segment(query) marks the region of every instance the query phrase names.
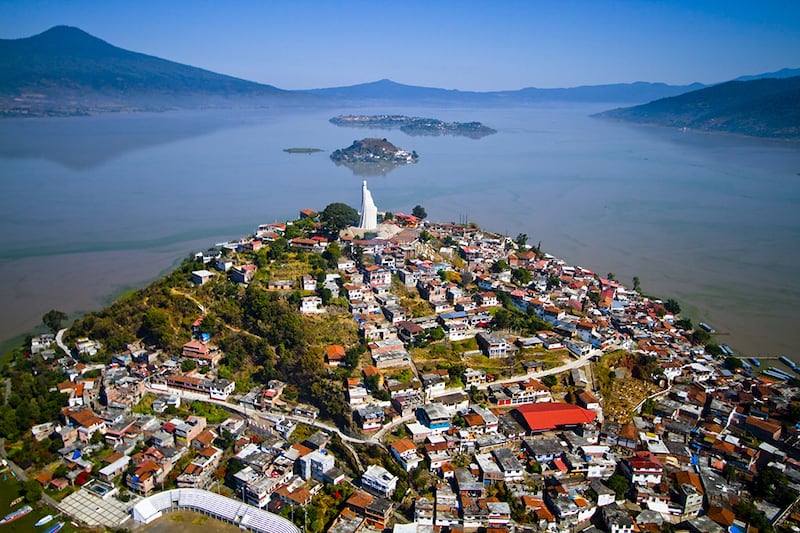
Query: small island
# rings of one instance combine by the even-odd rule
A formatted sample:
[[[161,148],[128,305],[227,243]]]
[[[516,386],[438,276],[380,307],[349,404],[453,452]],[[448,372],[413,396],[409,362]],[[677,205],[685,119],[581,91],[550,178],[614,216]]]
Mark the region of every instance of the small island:
[[[295,147],[291,147],[283,149],[284,152],[295,154],[310,154],[319,152],[323,152],[324,150],[317,148]]]
[[[386,139],[370,138],[355,140],[348,148],[338,149],[331,153],[330,158],[338,165],[344,165],[349,167],[358,175],[381,175],[399,166],[417,162],[419,157],[416,151],[407,151],[399,148]]]
[[[347,127],[364,127],[386,129],[399,129],[409,135],[458,135],[478,139],[498,132],[497,131],[479,122],[446,122],[431,118],[411,117],[403,115],[341,115],[330,119],[330,122],[338,126]]]

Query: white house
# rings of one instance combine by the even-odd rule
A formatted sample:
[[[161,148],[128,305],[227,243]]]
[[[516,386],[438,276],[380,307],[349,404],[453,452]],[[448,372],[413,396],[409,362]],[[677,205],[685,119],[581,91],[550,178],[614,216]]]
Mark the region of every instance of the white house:
[[[301,298],[300,312],[304,314],[309,314],[322,313],[325,311],[322,305],[322,299],[317,296],[309,296]]]
[[[372,492],[388,498],[392,495],[396,488],[398,477],[391,474],[383,467],[376,465],[370,465],[361,477],[361,482],[362,486]]]

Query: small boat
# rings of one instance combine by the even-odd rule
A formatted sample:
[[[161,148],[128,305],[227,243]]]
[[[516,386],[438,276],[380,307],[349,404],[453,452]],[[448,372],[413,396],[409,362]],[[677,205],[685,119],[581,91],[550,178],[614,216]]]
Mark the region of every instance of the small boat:
[[[753,357],[749,357],[748,360],[756,367],[760,367],[761,365],[760,361],[757,358]]]
[[[781,370],[774,367],[770,367],[766,370],[762,371],[763,374],[773,378],[780,379],[785,381],[792,380],[793,376],[784,371]]]
[[[733,356],[734,354],[733,350],[728,346],[726,344],[722,344],[718,346],[720,347],[720,348],[726,356]]]
[[[54,517],[53,515],[46,515],[36,522],[34,525],[36,527],[44,525],[52,521]]]
[[[22,517],[28,514],[33,510],[31,506],[26,505],[8,514],[0,520],[0,524],[4,524],[9,523]]]
[[[59,522],[46,531],[45,533],[55,533],[61,530],[65,524],[65,522]]]
[[[697,325],[704,330],[709,333],[715,333],[715,329],[707,323],[701,322]]]
[[[779,360],[787,366],[796,372],[800,372],[800,368],[796,363],[785,356],[781,356],[780,355]]]

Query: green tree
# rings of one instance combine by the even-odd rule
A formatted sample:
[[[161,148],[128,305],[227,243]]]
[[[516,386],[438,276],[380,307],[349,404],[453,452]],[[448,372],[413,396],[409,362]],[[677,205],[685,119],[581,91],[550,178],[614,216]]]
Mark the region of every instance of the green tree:
[[[499,273],[503,271],[509,270],[510,268],[508,264],[505,260],[501,259],[500,259],[493,264],[491,268],[491,272]]]
[[[665,309],[672,314],[679,314],[681,311],[681,307],[675,299],[669,298],[664,305]]]
[[[709,343],[711,339],[711,335],[706,331],[699,328],[694,330],[689,339],[696,344],[700,344],[705,345]]]
[[[189,372],[196,369],[197,368],[197,364],[194,360],[190,359],[186,359],[182,361],[181,366],[181,370],[184,372]]]
[[[156,307],[151,307],[146,310],[140,333],[140,335],[149,343],[164,347],[168,346],[173,335],[173,330],[170,321],[169,315],[166,310]]]
[[[630,483],[628,479],[622,475],[618,474],[614,474],[608,479],[607,483],[609,488],[615,491],[617,499],[622,499],[628,491],[630,487]]]
[[[322,257],[326,262],[328,268],[334,270],[338,268],[338,261],[341,255],[341,249],[338,243],[335,242],[330,244],[324,252],[323,251]]]
[[[527,245],[528,235],[523,233],[519,233],[516,238],[515,242],[519,248],[523,248]]]
[[[556,376],[554,375],[547,375],[542,378],[542,383],[551,388],[555,386],[556,385],[558,381]]]
[[[51,332],[55,333],[61,329],[62,323],[68,319],[67,314],[58,310],[52,309],[44,314],[42,318],[43,323],[49,328]]]
[[[353,369],[357,368],[359,364],[361,355],[367,350],[362,344],[358,344],[348,349],[345,354],[345,363],[348,368]]]
[[[42,493],[42,488],[38,481],[32,480],[28,480],[30,481],[21,482],[21,493],[27,503],[33,503],[37,502],[41,499]]]
[[[526,286],[531,283],[532,278],[531,274],[527,269],[523,268],[519,268],[512,271],[512,278],[517,284],[522,286]]]
[[[427,213],[425,209],[420,205],[416,205],[412,210],[412,215],[417,218],[421,220],[427,218]]]
[[[338,231],[350,226],[357,224],[359,220],[359,215],[356,210],[344,203],[332,203],[327,206],[320,215],[320,220],[330,231]]]
[[[633,288],[637,293],[641,293],[641,287],[640,280],[638,276],[634,276],[633,279]]]

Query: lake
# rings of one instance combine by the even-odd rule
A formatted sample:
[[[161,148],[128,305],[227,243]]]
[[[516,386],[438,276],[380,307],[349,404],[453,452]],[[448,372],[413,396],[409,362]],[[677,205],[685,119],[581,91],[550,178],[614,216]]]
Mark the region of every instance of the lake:
[[[5,188],[0,201],[0,229],[4,241],[0,254],[0,339],[7,340],[31,330],[51,307],[75,314],[102,307],[127,289],[142,286],[175,266],[184,257],[216,243],[252,233],[258,224],[294,218],[303,207],[320,209],[337,200],[358,208],[362,177],[329,161],[329,153],[367,135],[385,138],[404,149],[418,151],[420,161],[367,179],[379,210],[410,212],[414,205],[422,204],[433,221],[469,221],[513,237],[524,232],[547,252],[605,275],[609,271],[628,286],[637,275],[645,293],[678,299],[689,318],[709,322],[722,334],[717,339],[748,355],[798,355],[792,335],[800,299],[800,280],[793,270],[800,261],[800,145],[629,125],[589,117],[613,105],[556,105],[489,109],[384,107],[379,109],[217,111],[0,121],[0,173]],[[340,128],[327,122],[331,116],[352,113],[397,113],[457,121],[481,121],[499,132],[486,138],[409,136],[399,131]],[[315,147],[326,151],[312,154],[285,154],[287,147]]]

